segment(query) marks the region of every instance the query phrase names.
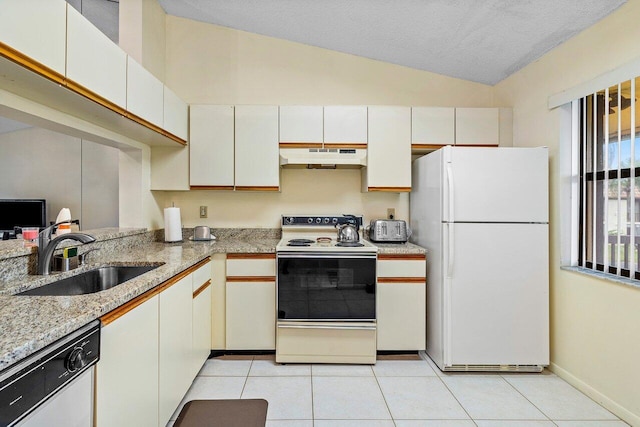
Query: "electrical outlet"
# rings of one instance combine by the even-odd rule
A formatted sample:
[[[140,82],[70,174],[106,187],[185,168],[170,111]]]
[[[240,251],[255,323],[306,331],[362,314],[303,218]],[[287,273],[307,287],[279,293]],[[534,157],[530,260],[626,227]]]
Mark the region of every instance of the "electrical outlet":
[[[387,208],[387,218],[390,219],[394,219],[395,217],[395,208]]]
[[[200,218],[207,218],[208,216],[208,207],[206,206],[200,206]]]

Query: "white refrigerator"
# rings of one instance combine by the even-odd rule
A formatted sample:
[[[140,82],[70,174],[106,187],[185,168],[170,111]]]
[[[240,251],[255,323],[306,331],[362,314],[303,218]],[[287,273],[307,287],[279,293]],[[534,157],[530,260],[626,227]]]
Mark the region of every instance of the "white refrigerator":
[[[427,353],[441,370],[462,371],[539,371],[549,364],[549,320],[548,151],[546,147],[532,148],[490,148],[449,146],[415,159],[412,170],[412,190],[410,196],[410,222],[413,242],[427,248]]]

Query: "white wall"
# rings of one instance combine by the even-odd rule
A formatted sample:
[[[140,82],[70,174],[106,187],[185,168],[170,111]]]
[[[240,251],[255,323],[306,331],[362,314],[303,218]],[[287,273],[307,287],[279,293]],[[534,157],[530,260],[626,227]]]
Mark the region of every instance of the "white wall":
[[[488,86],[350,55],[171,16],[166,16],[166,84],[188,103],[213,104],[329,105],[333,104],[388,105],[493,106],[493,89]],[[408,198],[406,194],[360,193],[360,173],[356,170],[282,170],[281,193],[258,193],[199,191],[165,193],[164,206],[179,205],[185,226],[204,224],[213,226],[254,227],[277,227],[280,215],[288,213],[363,213],[367,219],[386,217],[386,207],[394,207],[398,219],[408,219]],[[203,221],[198,215],[200,205],[209,205],[209,218]]]
[[[551,357],[553,370],[634,425],[640,425],[640,300],[640,289],[631,287],[560,269],[562,233],[559,227],[564,214],[561,210],[561,185],[560,144],[569,144],[566,140],[560,141],[560,122],[562,115],[560,109],[550,111],[547,107],[547,98],[624,64],[640,56],[640,27],[637,20],[640,15],[640,0],[631,0],[604,20],[576,36],[502,82],[495,86],[496,102],[514,107],[514,146],[548,145],[550,149],[551,214],[550,219],[551,265]]]

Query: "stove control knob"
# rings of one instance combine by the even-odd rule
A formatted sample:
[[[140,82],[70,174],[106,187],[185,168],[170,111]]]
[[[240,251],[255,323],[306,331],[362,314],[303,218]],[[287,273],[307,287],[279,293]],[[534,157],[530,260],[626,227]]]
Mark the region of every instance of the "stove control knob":
[[[338,219],[334,217],[333,219],[332,217],[332,222],[333,224],[337,224],[338,223]]]
[[[325,224],[328,224],[329,223],[329,219],[330,218],[326,217],[323,219],[323,223]]]
[[[316,217],[316,223],[319,224],[320,224],[322,220],[321,219],[319,216],[317,219]]]
[[[313,223],[313,218],[308,218],[307,221],[310,225],[311,224]]]
[[[84,367],[87,363],[87,355],[81,347],[75,347],[72,351],[67,358],[65,363],[66,367],[70,372],[74,372]]]
[[[287,217],[289,218],[285,218],[285,223],[288,224],[293,224],[295,222],[295,218],[293,217]]]

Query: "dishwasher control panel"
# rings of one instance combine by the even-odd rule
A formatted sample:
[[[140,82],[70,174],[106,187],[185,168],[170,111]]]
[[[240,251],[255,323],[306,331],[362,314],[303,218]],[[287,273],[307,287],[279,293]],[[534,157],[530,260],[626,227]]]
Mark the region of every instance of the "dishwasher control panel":
[[[100,322],[96,320],[39,351],[5,370],[0,373],[0,426],[11,426],[59,391],[68,383],[98,361],[100,350]]]

